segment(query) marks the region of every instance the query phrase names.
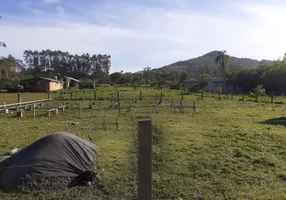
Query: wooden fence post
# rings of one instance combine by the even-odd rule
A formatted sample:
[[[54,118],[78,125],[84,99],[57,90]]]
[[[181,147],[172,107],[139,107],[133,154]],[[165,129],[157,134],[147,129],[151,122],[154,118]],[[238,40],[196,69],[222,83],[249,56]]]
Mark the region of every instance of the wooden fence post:
[[[196,112],[196,108],[195,101],[193,101],[193,111]]]
[[[118,116],[120,116],[120,95],[118,90],[117,93],[117,102],[118,112]]]
[[[21,95],[22,94],[18,93],[18,100],[17,98],[18,104],[18,111],[20,111],[21,101]]]
[[[96,100],[96,91],[94,89],[94,95],[93,100]]]
[[[172,113],[173,109],[174,100],[172,95],[171,102],[171,106],[170,104],[171,110]]]
[[[72,90],[70,93],[70,100],[72,100],[73,96]]]
[[[221,92],[219,90],[218,95],[220,101],[221,99]]]
[[[158,104],[161,104],[163,100],[163,92],[161,90],[160,97]]]
[[[119,127],[118,118],[116,118],[116,129],[120,128]]]
[[[36,109],[35,102],[33,102],[33,116],[35,119],[36,115]]]
[[[202,88],[201,97],[202,101],[204,98],[204,90]]]
[[[183,107],[183,92],[181,92],[181,93],[180,106]]]
[[[271,103],[274,103],[274,91],[272,91],[271,98]]]
[[[152,198],[152,124],[151,120],[139,120],[138,123],[138,200],[151,200]]]
[[[18,93],[18,107],[16,115],[18,117],[23,117],[23,112],[21,110],[21,106],[20,108],[21,104],[21,95],[22,94]]]
[[[22,94],[18,93],[18,99],[17,99],[19,106],[21,102],[21,95]]]
[[[232,91],[231,98],[232,101],[234,96],[234,91]]]

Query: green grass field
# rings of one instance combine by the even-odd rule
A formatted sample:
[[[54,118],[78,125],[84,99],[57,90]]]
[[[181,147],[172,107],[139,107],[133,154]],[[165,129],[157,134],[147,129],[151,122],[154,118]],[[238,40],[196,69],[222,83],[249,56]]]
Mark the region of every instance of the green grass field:
[[[286,105],[282,104],[258,103],[247,101],[239,101],[242,96],[235,96],[233,100],[225,100],[225,95],[220,102],[215,94],[206,94],[204,100],[199,100],[200,94],[185,95],[183,105],[190,105],[196,100],[197,110],[195,114],[191,108],[177,109],[174,114],[169,107],[172,96],[177,105],[180,101],[180,91],[163,90],[163,108],[142,108],[122,109],[119,117],[117,109],[107,109],[111,104],[111,100],[115,98],[117,88],[97,88],[97,98],[105,100],[92,101],[94,100],[70,101],[68,93],[65,97],[65,101],[53,101],[46,104],[36,112],[37,117],[33,119],[31,110],[24,112],[24,117],[20,119],[14,117],[15,113],[0,114],[0,153],[6,153],[15,147],[22,148],[28,145],[47,134],[64,131],[78,135],[88,140],[88,134],[92,137],[94,143],[100,148],[100,156],[103,191],[106,195],[115,199],[136,199],[137,191],[136,181],[137,173],[137,118],[151,118],[153,125],[153,199],[280,199],[286,199],[286,137],[284,125],[272,125],[259,123],[266,120],[285,116]],[[134,105],[155,105],[155,97],[161,95],[159,90],[138,88],[135,92],[134,88],[120,88],[121,106]],[[98,199],[83,188],[81,192],[80,191],[63,194],[10,194],[0,193],[0,199]],[[44,116],[45,110],[64,104],[69,102],[73,108],[50,118]],[[87,99],[94,96],[92,91],[73,90],[73,98]],[[15,102],[18,94],[0,94],[0,103],[5,97],[5,102]],[[26,94],[31,99],[43,98],[47,94]],[[140,89],[142,93],[142,100],[132,104],[132,98],[138,100]],[[119,122],[119,129],[108,122],[115,122],[117,117]],[[276,97],[274,101],[285,102],[284,97]],[[95,102],[95,107],[91,109],[86,109],[91,102]],[[264,101],[268,101],[269,97],[263,97]],[[57,93],[52,96],[58,98],[59,94]],[[80,124],[72,125],[73,121]],[[251,100],[247,96],[245,100]]]

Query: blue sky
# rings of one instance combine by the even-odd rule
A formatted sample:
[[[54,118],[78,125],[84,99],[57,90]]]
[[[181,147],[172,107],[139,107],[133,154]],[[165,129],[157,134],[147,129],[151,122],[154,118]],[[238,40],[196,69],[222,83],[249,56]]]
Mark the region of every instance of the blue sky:
[[[6,41],[8,48],[0,48],[0,56],[11,54],[18,58],[22,58],[23,51],[27,49],[36,50],[48,49],[68,51],[74,54],[91,53],[111,54],[112,60],[112,72],[121,70],[135,72],[147,66],[154,68],[160,67],[177,61],[199,56],[213,50],[227,50],[230,55],[241,57],[276,59],[284,54],[286,43],[285,37],[286,31],[283,24],[286,18],[286,4],[281,0],[256,0],[252,1],[246,0],[239,1],[217,0],[145,0],[138,1],[130,0],[5,0],[0,0],[0,14],[2,18],[0,22],[0,40]]]

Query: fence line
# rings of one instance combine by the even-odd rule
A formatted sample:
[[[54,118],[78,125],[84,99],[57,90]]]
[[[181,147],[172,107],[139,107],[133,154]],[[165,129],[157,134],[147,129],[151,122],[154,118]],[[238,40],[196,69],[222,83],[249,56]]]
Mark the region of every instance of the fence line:
[[[53,99],[42,99],[40,100],[31,101],[25,102],[21,102],[17,103],[9,104],[0,105],[0,108],[5,108],[3,109],[7,108],[10,108],[14,106],[24,106],[28,104],[38,103],[48,101]]]

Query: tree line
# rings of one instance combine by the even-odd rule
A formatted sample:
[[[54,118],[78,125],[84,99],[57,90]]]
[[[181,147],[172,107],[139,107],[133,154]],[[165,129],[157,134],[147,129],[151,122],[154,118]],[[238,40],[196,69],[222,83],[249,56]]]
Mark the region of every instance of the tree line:
[[[98,80],[103,80],[108,76],[111,64],[111,56],[106,54],[90,55],[87,53],[80,55],[75,54],[75,55],[71,54],[67,52],[58,51],[54,51],[47,49],[49,50],[36,51],[26,50],[24,53],[24,59],[28,69],[29,69],[35,73],[48,72],[52,72],[57,75],[64,76],[71,76],[77,78],[81,78],[85,77],[94,76]]]
[[[194,90],[199,90],[206,87],[211,76],[220,76],[225,80],[230,79],[236,82],[242,89],[246,93],[250,92],[259,85],[266,89],[267,93],[286,94],[286,55],[282,59],[266,65],[262,65],[255,69],[249,69],[231,68],[228,64],[230,58],[225,51],[219,52],[214,62],[218,64],[215,70],[203,67],[193,68],[187,71],[167,71],[162,69],[153,69],[146,67],[141,71],[134,73],[120,71],[120,72],[109,73],[111,65],[110,55],[101,54],[95,55],[90,55],[87,53],[80,55],[74,55],[67,52],[47,50],[38,51],[26,50],[24,53],[24,62],[11,56],[0,58],[0,89],[3,88],[9,89],[15,87],[20,84],[20,80],[35,77],[43,76],[53,78],[55,77],[60,78],[66,76],[70,76],[79,79],[82,87],[91,87],[96,83],[102,84],[134,86],[144,85],[152,87],[161,88],[182,89],[189,90],[185,86],[185,81],[191,79],[199,80]]]

